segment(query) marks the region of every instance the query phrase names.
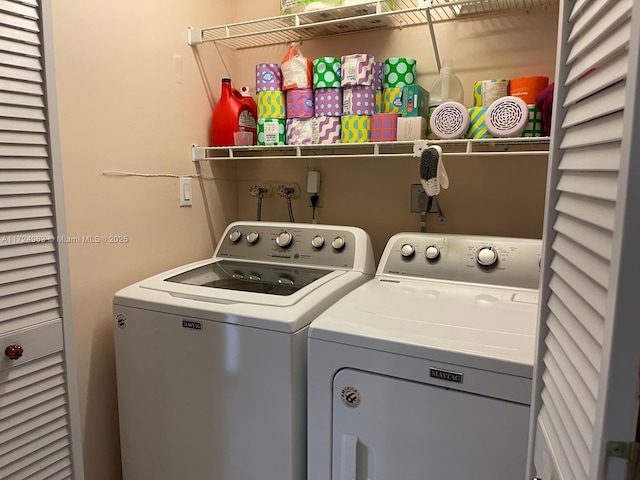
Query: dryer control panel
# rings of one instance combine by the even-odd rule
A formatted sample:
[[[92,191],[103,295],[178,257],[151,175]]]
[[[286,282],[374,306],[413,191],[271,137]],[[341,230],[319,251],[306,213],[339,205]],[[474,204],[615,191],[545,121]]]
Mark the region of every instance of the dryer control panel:
[[[373,262],[371,242],[367,234],[361,228],[328,225],[260,222],[236,222],[227,228],[217,247],[214,257],[239,259],[257,262],[269,262],[308,266],[312,265],[372,272]]]
[[[437,235],[422,233],[401,233],[392,237],[387,243],[376,274],[477,283],[536,289],[539,282],[542,242],[538,239],[533,239],[456,235]]]

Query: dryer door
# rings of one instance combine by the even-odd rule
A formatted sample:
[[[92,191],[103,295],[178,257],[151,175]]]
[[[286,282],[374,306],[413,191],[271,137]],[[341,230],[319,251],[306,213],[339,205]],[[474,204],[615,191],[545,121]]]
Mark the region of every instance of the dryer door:
[[[476,480],[514,479],[524,478],[526,464],[529,406],[468,393],[345,368],[335,376],[333,387],[332,480],[386,480],[390,479],[457,480],[470,477]]]

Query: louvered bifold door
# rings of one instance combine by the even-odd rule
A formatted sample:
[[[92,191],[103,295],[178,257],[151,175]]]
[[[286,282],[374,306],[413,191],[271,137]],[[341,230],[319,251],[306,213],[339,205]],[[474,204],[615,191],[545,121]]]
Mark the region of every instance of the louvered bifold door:
[[[544,232],[545,249],[541,291],[540,325],[531,427],[530,460],[535,466],[531,472],[544,480],[593,480],[605,478],[604,446],[607,440],[626,440],[622,438],[605,438],[616,413],[611,416],[612,396],[626,395],[627,406],[632,402],[637,384],[638,348],[624,360],[611,356],[620,331],[615,330],[638,322],[637,315],[625,316],[619,308],[622,247],[627,233],[624,227],[625,215],[631,212],[626,196],[633,138],[631,126],[635,115],[636,81],[629,73],[638,67],[637,24],[638,6],[635,0],[577,0],[562,2],[555,88],[552,140]],[[626,373],[626,381],[620,382],[616,375]],[[616,383],[626,383],[622,389],[613,389]],[[622,420],[634,425],[634,419],[628,416]],[[634,296],[640,300],[640,289]],[[612,474],[608,478],[624,478]]]
[[[0,479],[7,480],[64,479],[73,477],[66,376],[58,265],[49,124],[47,103],[41,8],[36,0],[0,0]]]

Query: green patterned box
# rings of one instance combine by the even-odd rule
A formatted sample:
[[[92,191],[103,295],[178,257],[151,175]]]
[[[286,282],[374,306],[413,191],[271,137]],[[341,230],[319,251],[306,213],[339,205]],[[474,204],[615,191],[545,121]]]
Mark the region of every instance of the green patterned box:
[[[284,119],[270,119],[258,118],[258,145],[268,146],[277,145],[286,145],[285,132],[286,123]]]
[[[400,88],[405,86],[414,84],[416,79],[416,60],[412,58],[396,57],[385,59],[384,65],[383,82],[383,88]]]
[[[543,136],[542,121],[542,116],[540,112],[535,105],[528,105],[529,115],[529,120],[521,136],[524,137],[538,137]]]

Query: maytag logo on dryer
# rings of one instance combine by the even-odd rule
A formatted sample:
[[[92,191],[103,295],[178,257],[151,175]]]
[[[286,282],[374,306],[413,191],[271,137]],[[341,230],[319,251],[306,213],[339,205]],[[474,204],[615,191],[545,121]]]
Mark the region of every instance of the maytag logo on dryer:
[[[430,367],[430,377],[452,382],[459,383],[463,383],[463,374],[458,372],[453,372],[440,369],[432,367]]]
[[[190,321],[188,320],[183,320],[182,323],[183,328],[186,328],[196,330],[202,330],[203,326],[201,322]]]
[[[351,386],[347,386],[342,389],[341,393],[341,397],[342,403],[346,406],[350,408],[357,408],[361,401],[361,396],[358,390]]]

